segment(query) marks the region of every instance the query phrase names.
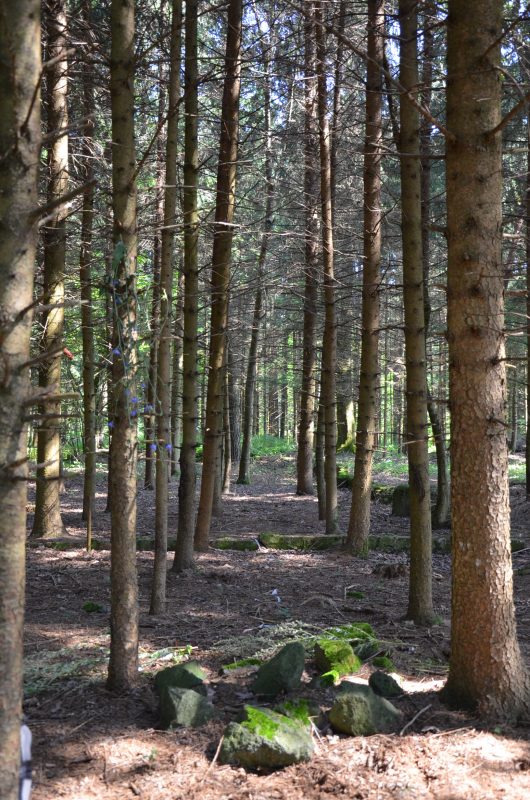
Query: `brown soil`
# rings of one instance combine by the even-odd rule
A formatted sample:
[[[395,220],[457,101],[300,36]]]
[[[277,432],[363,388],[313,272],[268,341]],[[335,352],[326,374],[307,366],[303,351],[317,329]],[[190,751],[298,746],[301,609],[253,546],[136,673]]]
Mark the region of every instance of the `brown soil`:
[[[362,800],[437,798],[441,800],[521,799],[530,797],[530,727],[482,727],[476,718],[447,710],[436,696],[446,673],[449,648],[450,558],[434,556],[434,601],[440,624],[421,630],[402,620],[408,591],[406,557],[374,552],[364,561],[336,552],[312,553],[279,552],[262,549],[253,553],[213,550],[197,558],[197,570],[180,576],[169,573],[167,613],[159,619],[147,615],[152,553],[138,554],[141,607],[141,681],[135,693],[117,698],[104,689],[105,663],[109,639],[109,552],[28,550],[26,653],[30,667],[25,713],[34,735],[34,800],[57,798],[115,800],[124,798],[228,800],[319,799],[337,797]],[[369,621],[390,651],[408,694],[396,703],[405,713],[403,734],[352,738],[337,736],[323,725],[316,741],[316,754],[310,763],[270,774],[255,774],[217,763],[216,750],[224,727],[249,699],[249,671],[219,676],[219,667],[236,657],[245,646],[221,641],[269,633],[274,625],[296,622],[323,628],[356,620]],[[246,536],[267,530],[282,533],[323,533],[314,498],[295,497],[292,460],[276,457],[255,469],[252,487],[234,487],[214,525],[214,535]],[[211,694],[220,717],[199,730],[158,731],[156,702],[151,686],[151,673],[169,664],[167,648],[186,648],[209,671]],[[530,576],[516,573],[515,586],[520,639],[525,656],[530,662]],[[69,479],[63,498],[64,520],[72,536],[82,536],[80,478]],[[512,489],[513,533],[530,547],[529,505],[520,487]],[[391,517],[389,507],[376,503],[373,516],[373,533],[405,533],[408,522]],[[149,535],[153,527],[153,492],[139,491],[138,534]],[[94,531],[102,539],[110,532],[102,482]],[[340,491],[340,514],[343,530],[347,527],[350,492]],[[171,531],[176,525],[176,483],[172,483]],[[514,567],[530,563],[529,551],[514,557]],[[100,612],[89,613],[82,608],[89,600],[100,605]],[[330,705],[330,692],[318,696],[324,708]],[[347,597],[347,589],[363,592],[363,599]],[[386,564],[404,564],[406,569],[384,570]],[[359,676],[366,679],[372,668],[367,664]]]

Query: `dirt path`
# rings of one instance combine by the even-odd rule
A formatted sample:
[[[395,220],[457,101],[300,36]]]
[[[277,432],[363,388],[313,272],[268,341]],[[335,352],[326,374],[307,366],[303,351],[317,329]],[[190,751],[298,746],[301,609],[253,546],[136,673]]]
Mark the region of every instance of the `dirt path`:
[[[148,800],[198,798],[217,800],[255,800],[345,797],[358,800],[432,798],[447,800],[521,799],[530,797],[530,728],[502,728],[487,732],[470,716],[450,712],[439,703],[436,692],[444,682],[449,645],[450,561],[445,555],[434,557],[434,601],[440,624],[423,631],[400,620],[407,603],[406,557],[380,553],[361,561],[335,552],[310,554],[261,550],[249,553],[212,551],[197,558],[197,570],[181,576],[169,574],[167,614],[156,620],[147,613],[152,554],[138,555],[141,601],[141,684],[131,696],[115,698],[103,688],[109,642],[109,552],[35,550],[28,552],[26,651],[28,665],[26,713],[34,734],[35,800],[57,798],[112,800],[140,797]],[[322,729],[313,761],[270,775],[256,775],[212,761],[224,726],[248,699],[248,674],[218,675],[221,664],[270,648],[282,637],[355,620],[369,621],[389,651],[409,693],[399,704],[409,721],[418,717],[402,736],[336,737],[331,730]],[[286,533],[322,533],[313,498],[297,498],[293,493],[292,461],[276,458],[255,469],[253,486],[234,488],[214,526],[214,533],[245,535],[271,530]],[[201,730],[157,731],[157,711],[149,674],[190,653],[206,667],[219,717]],[[530,663],[530,576],[516,576],[517,613],[522,646]],[[72,536],[84,535],[79,520],[81,503],[80,480],[71,480],[64,496],[65,520]],[[388,507],[376,503],[373,528],[376,533],[406,532],[407,521],[391,518]],[[530,547],[529,509],[522,494],[513,490],[514,526]],[[139,491],[139,535],[152,533],[153,492]],[[109,518],[104,512],[104,486],[100,488],[95,525],[97,536],[108,536]],[[390,562],[404,565],[397,578],[384,578],[379,567]],[[340,519],[345,529],[349,510],[349,492],[340,492]],[[100,610],[90,613],[82,608],[89,602]],[[173,503],[169,529],[177,522]],[[366,664],[359,676],[367,678],[371,668]],[[347,596],[347,590],[363,593],[356,599]],[[528,562],[528,552],[521,555],[518,562]],[[177,484],[170,485],[174,502]],[[324,707],[330,697],[320,697]]]

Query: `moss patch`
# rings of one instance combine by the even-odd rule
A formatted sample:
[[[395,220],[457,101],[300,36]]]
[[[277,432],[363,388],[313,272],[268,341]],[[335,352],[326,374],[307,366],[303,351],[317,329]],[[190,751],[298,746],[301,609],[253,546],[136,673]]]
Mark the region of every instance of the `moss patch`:
[[[383,656],[376,656],[372,661],[373,665],[381,669],[386,670],[391,672],[395,670],[395,666],[391,658],[387,656],[381,655]]]
[[[361,666],[361,661],[355,654],[350,644],[346,641],[331,639],[319,639],[315,645],[315,660],[317,667],[321,673],[325,683],[333,683],[342,676],[358,672]]]
[[[259,666],[263,663],[263,659],[251,657],[249,658],[244,658],[222,666],[222,672],[227,672],[233,670],[250,666]]]
[[[315,536],[295,535],[286,535],[270,532],[260,533],[259,539],[260,543],[264,546],[271,549],[308,551],[309,550],[325,550],[343,545],[344,537],[340,536],[320,535]]]
[[[275,720],[273,716],[274,712],[249,706],[245,706],[246,719],[242,724],[247,730],[260,736],[265,739],[272,740],[280,727],[279,721]]]
[[[242,539],[226,537],[222,537],[213,541],[213,545],[216,549],[225,550],[248,551],[255,551],[259,549],[258,541],[254,538],[250,539]]]

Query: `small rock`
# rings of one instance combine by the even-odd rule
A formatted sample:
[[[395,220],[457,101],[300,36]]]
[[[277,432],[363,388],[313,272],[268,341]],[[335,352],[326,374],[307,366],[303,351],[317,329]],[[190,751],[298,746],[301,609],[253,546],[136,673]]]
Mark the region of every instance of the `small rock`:
[[[399,696],[403,694],[403,690],[393,677],[381,671],[374,671],[369,678],[369,685],[376,694],[382,697],[389,698]]]
[[[166,729],[177,726],[188,727],[198,727],[208,722],[214,716],[215,712],[213,705],[203,696],[194,690],[172,686],[165,686],[162,690],[160,696],[161,726]]]
[[[300,722],[268,709],[245,706],[245,718],[241,723],[231,722],[225,730],[223,743],[220,752],[220,763],[237,764],[251,769],[264,768],[271,769],[284,767],[310,759],[314,748],[309,728]]]
[[[188,662],[163,669],[156,674],[155,679],[155,688],[160,698],[164,689],[170,687],[174,687],[186,689],[195,689],[200,692],[207,677],[206,672],[201,668],[197,661],[188,661]]]
[[[291,642],[286,645],[271,659],[259,668],[251,688],[255,694],[274,699],[281,691],[288,691],[298,688],[304,668],[305,658],[305,652],[302,644],[298,642]]]
[[[401,722],[402,714],[387,700],[379,696],[368,686],[358,684],[342,682],[340,692],[329,714],[330,723],[336,731],[351,735],[370,735],[380,732],[389,732],[396,729]]]

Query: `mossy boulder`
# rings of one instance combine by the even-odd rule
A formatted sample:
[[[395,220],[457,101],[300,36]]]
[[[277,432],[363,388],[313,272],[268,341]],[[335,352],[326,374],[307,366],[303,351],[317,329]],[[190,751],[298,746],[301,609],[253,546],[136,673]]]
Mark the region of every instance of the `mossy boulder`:
[[[392,498],[395,487],[387,485],[381,484],[373,484],[371,491],[371,500],[378,501],[389,506],[392,502]]]
[[[369,681],[370,688],[378,695],[385,698],[389,698],[401,696],[404,692],[402,688],[392,676],[382,671],[378,670],[371,674]]]
[[[263,546],[271,549],[286,550],[298,550],[302,551],[315,550],[319,551],[341,546],[344,541],[344,537],[340,536],[326,535],[287,535],[270,532],[264,532],[259,535],[259,541]]]
[[[322,674],[322,678],[329,683],[333,683],[345,675],[352,674],[358,672],[361,666],[361,660],[354,652],[352,646],[346,641],[334,639],[322,639],[317,640],[314,648],[315,660],[317,668]]]
[[[206,672],[202,669],[197,661],[188,661],[188,662],[163,669],[156,674],[155,679],[155,688],[160,698],[164,689],[171,687],[186,689],[204,690],[203,686],[207,676]]]
[[[395,487],[392,494],[392,515],[402,517],[410,517],[410,509],[409,488],[408,484],[402,484]]]
[[[246,706],[244,710],[244,719],[240,722],[231,722],[225,730],[219,757],[220,763],[235,764],[252,769],[276,769],[309,760],[313,753],[314,746],[308,725],[269,709]]]
[[[343,682],[334,704],[329,713],[329,719],[332,726],[337,732],[355,736],[362,736],[371,735],[382,732],[390,732],[396,730],[402,720],[402,714],[386,699],[377,695],[368,685]]]
[[[165,685],[160,692],[160,708],[161,726],[166,729],[176,727],[198,727],[206,723],[214,717],[215,711],[213,705],[201,694],[194,690]]]
[[[257,695],[269,698],[273,698],[283,691],[290,691],[299,687],[305,663],[305,653],[303,645],[298,642],[292,642],[287,644],[271,659],[260,666],[251,687],[253,692]]]
[[[305,726],[310,727],[313,719],[320,717],[320,707],[305,698],[299,698],[292,700],[287,700],[276,707],[274,710],[278,713],[297,721]]]
[[[220,537],[213,542],[214,548],[222,550],[251,551],[255,551],[259,549],[259,544],[256,538],[240,538]]]

